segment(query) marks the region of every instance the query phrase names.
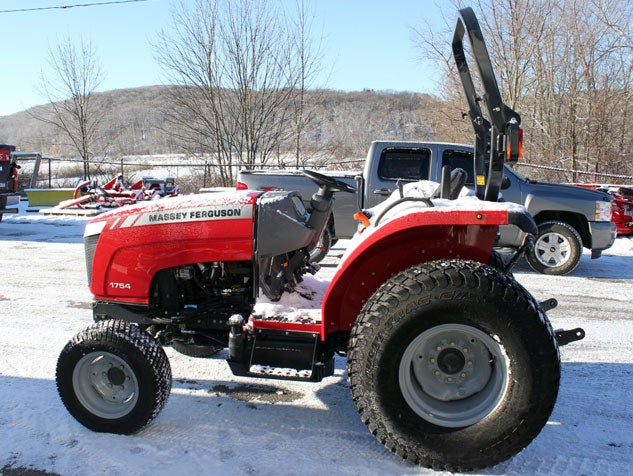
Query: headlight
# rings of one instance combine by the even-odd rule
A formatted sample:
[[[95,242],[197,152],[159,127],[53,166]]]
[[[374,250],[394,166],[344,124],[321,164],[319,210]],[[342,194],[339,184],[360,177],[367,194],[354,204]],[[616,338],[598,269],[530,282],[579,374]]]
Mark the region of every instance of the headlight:
[[[611,202],[603,201],[595,201],[595,221],[611,221],[612,215],[612,206]]]

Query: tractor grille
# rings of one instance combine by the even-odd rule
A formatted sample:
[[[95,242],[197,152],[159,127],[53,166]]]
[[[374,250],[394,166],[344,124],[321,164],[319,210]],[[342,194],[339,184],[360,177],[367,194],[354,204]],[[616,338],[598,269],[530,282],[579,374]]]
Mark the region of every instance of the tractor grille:
[[[96,246],[100,235],[97,234],[84,237],[85,260],[86,264],[88,284],[90,287],[92,279],[92,268]]]

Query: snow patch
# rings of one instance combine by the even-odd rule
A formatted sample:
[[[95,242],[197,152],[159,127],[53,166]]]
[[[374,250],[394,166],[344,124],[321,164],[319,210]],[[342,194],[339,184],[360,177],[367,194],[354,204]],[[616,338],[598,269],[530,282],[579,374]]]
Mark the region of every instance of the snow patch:
[[[0,226],[0,266],[2,270],[0,296],[0,469],[6,473],[37,470],[67,476],[95,473],[117,475],[232,474],[292,475],[317,476],[324,474],[373,476],[411,474],[430,475],[438,473],[410,465],[381,446],[360,419],[347,389],[344,358],[336,357],[336,375],[315,383],[276,380],[274,387],[302,394],[296,401],[263,405],[215,396],[214,387],[264,382],[232,376],[226,363],[226,349],[217,358],[193,359],[166,348],[174,379],[174,389],[161,415],[142,432],[128,437],[90,432],[71,417],[60,402],[55,385],[55,365],[61,349],[73,335],[92,324],[86,280],[82,237],[87,218],[49,217],[22,211],[20,215],[5,214]],[[585,327],[587,338],[562,348],[562,375],[559,396],[549,423],[528,447],[509,461],[475,474],[513,475],[526,474],[569,476],[580,474],[630,475],[633,464],[633,406],[629,403],[633,384],[633,301],[633,238],[621,237],[595,261],[586,249],[578,268],[568,276],[548,276],[535,273],[524,263],[519,263],[513,276],[539,300],[557,297],[559,306],[547,314],[554,328]],[[314,280],[326,287],[334,272],[333,265],[349,245],[349,241],[338,241]],[[299,296],[285,295],[276,305],[291,303]],[[316,295],[310,302],[319,311],[321,297]],[[303,301],[294,305],[302,309],[309,304]],[[311,275],[304,282],[312,290]],[[179,383],[195,381],[196,385]]]
[[[260,289],[260,295],[256,303],[252,312],[252,317],[259,320],[266,320],[290,322],[295,322],[305,324],[321,324],[321,304],[331,278],[320,275],[305,275],[303,281],[297,285],[293,293],[284,292],[279,301],[271,301]]]

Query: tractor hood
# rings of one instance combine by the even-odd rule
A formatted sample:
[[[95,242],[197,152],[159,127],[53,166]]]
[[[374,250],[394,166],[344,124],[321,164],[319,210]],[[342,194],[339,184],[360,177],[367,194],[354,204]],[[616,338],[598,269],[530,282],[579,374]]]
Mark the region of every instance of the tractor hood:
[[[84,242],[89,286],[96,300],[111,300],[115,298],[128,303],[147,304],[150,284],[158,270],[182,265],[215,261],[250,261],[252,257],[255,201],[264,192],[242,191],[232,191],[224,193],[216,193],[171,197],[124,207],[101,215],[88,223],[84,233]]]
[[[181,224],[205,221],[247,218],[252,218],[253,203],[262,192],[243,191],[245,192],[231,191],[222,193],[199,194],[173,197],[149,202],[142,202],[111,211],[97,217],[88,223],[84,233],[84,237],[100,233],[106,230],[168,224]]]

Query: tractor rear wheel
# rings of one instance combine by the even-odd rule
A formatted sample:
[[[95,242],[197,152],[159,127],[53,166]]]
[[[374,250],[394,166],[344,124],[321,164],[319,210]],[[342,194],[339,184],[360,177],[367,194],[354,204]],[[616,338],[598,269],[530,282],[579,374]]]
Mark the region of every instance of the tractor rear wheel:
[[[557,344],[550,324],[534,298],[512,278],[493,268],[479,263],[457,260],[428,262],[401,272],[382,285],[365,305],[352,332],[348,352],[348,374],[352,396],[363,421],[387,448],[411,462],[439,470],[468,471],[493,465],[512,457],[531,442],[545,425],[556,401],[560,376],[560,361]]]
[[[63,349],[58,359],[56,375],[58,392],[69,413],[82,424],[93,431],[123,434],[131,434],[141,429],[156,417],[166,402],[171,389],[171,372],[168,360],[162,348],[154,338],[136,325],[116,320],[105,320],[98,322],[76,335]]]

